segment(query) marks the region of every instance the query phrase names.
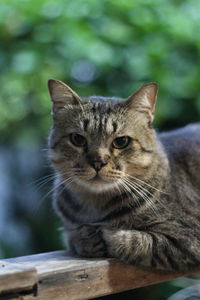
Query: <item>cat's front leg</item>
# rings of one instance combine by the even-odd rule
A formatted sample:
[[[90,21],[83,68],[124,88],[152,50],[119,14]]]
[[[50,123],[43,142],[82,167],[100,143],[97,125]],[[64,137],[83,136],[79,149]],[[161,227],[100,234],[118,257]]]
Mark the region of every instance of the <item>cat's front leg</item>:
[[[175,227],[177,228],[173,231],[165,229],[164,233],[159,232],[130,230],[110,229],[102,229],[103,237],[107,246],[108,256],[117,258],[126,263],[135,264],[146,267],[150,267],[170,271],[182,271],[194,268],[200,265],[200,240],[190,231]]]
[[[75,229],[65,232],[64,233],[64,240],[66,245],[67,243],[67,248],[73,253],[74,253],[79,256],[84,257],[92,257],[90,258],[97,257],[105,257],[106,255],[106,246],[101,233],[100,228],[96,226],[86,225],[81,225]]]
[[[136,264],[140,264],[147,267],[151,266],[152,258],[152,238],[145,232],[135,230],[109,229],[103,229],[102,231],[103,237],[105,241],[107,246],[108,256],[117,258],[121,260],[126,263]]]

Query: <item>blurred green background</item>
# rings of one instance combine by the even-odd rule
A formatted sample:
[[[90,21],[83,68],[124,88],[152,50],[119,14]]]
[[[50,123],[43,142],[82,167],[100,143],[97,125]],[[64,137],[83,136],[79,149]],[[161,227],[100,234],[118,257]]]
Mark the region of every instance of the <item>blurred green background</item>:
[[[200,107],[200,1],[192,0],[121,0],[103,0],[99,1],[89,0],[0,0],[0,168],[0,258],[55,250],[62,248],[58,229],[59,223],[51,207],[51,198],[52,182],[47,178],[41,178],[52,173],[46,157],[46,145],[48,132],[51,122],[51,105],[47,89],[47,79],[52,78],[63,80],[82,96],[97,95],[126,97],[145,82],[158,81],[160,88],[156,113],[155,126],[160,130],[172,129],[199,120]],[[171,284],[164,284],[150,290],[148,299],[164,299],[178,288]],[[134,299],[143,299],[141,295]]]

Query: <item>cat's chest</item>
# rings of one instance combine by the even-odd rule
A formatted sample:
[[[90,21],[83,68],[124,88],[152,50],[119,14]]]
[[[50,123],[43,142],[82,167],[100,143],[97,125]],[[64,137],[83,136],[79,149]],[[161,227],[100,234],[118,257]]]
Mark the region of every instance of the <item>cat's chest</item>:
[[[57,210],[64,220],[67,226],[75,226],[79,225],[88,224],[95,226],[111,227],[123,229],[141,229],[141,225],[144,230],[147,224],[152,223],[152,214],[145,210],[145,211],[142,215],[138,212],[141,210],[136,209],[128,205],[115,205],[110,207],[104,206],[95,205],[90,202],[86,201],[81,202],[74,198],[64,197],[63,196],[57,199]],[[153,220],[155,217],[153,214]]]
[[[58,197],[55,202],[56,204],[56,209],[59,215],[63,218],[66,225],[68,226],[88,224],[94,224],[94,223],[99,221],[100,219],[100,215],[98,209],[97,209],[91,205],[89,205],[86,203],[82,203],[78,202],[75,198],[63,197],[63,194],[62,197]]]
[[[93,224],[97,222],[101,219],[101,215],[98,209],[95,208],[91,206],[83,206],[79,213],[80,220],[81,220],[83,224]]]

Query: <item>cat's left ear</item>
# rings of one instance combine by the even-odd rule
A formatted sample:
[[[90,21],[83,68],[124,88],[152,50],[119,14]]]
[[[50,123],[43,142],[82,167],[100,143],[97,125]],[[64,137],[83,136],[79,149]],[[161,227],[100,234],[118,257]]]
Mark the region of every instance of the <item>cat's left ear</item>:
[[[143,86],[139,89],[132,95],[127,99],[126,104],[133,107],[138,111],[145,113],[149,116],[151,122],[153,121],[155,105],[157,97],[158,89],[158,84],[154,82],[153,82]]]
[[[63,108],[67,105],[70,104],[74,105],[75,104],[79,104],[81,100],[81,99],[71,88],[61,81],[52,79],[48,80],[48,85],[49,91],[53,104],[53,112],[55,112]]]

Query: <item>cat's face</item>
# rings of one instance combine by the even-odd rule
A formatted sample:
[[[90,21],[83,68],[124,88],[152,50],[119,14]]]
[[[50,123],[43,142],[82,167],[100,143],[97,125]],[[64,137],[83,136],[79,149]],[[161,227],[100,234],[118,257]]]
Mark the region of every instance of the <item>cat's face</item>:
[[[148,171],[152,163],[155,144],[155,138],[154,133],[150,125],[151,123],[157,88],[155,84],[150,84],[144,87],[126,100],[114,98],[92,97],[83,100],[68,87],[59,81],[51,80],[49,84],[50,91],[53,102],[53,110],[54,122],[49,141],[49,154],[54,167],[66,183],[76,188],[84,188],[90,191],[99,193],[103,191],[117,189],[119,185],[128,184],[131,175],[142,179]]]

